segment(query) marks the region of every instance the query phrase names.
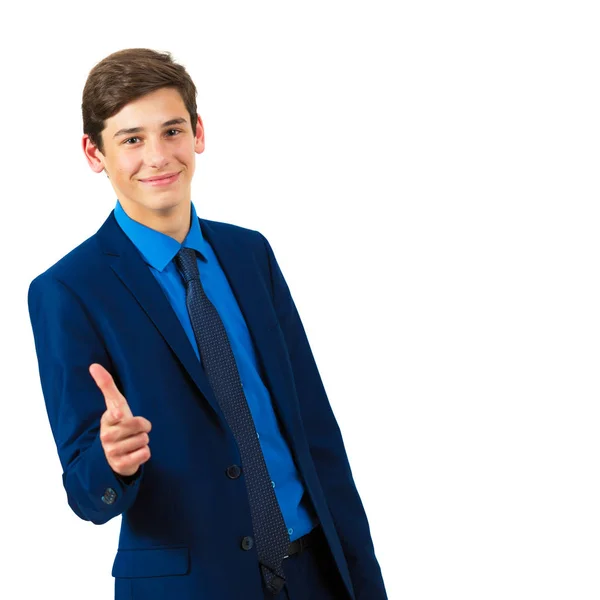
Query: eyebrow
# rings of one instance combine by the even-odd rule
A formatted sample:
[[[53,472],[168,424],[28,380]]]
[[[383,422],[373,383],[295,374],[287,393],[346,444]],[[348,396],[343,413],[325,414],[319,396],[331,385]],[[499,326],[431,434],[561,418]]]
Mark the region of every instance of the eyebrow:
[[[135,127],[131,128],[124,128],[117,131],[113,136],[113,138],[123,135],[128,135],[142,132],[145,129],[142,127]],[[187,120],[184,118],[176,118],[163,123],[161,127],[165,127],[180,124],[186,124]]]

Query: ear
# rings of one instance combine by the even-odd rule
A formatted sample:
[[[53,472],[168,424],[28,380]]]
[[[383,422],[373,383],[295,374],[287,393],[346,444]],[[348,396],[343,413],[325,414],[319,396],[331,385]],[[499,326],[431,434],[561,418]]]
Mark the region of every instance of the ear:
[[[195,151],[198,155],[203,152],[205,148],[204,131],[204,127],[200,116],[198,115],[197,119],[195,135]]]
[[[104,169],[104,156],[92,142],[87,134],[84,134],[82,141],[83,150],[90,167],[95,173],[101,173]]]

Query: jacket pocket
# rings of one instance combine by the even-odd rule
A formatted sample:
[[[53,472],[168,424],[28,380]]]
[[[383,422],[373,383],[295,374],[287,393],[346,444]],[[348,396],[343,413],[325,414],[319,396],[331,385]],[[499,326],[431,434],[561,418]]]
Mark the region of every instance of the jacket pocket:
[[[177,575],[184,575],[189,572],[189,547],[169,547],[165,548],[139,549],[135,550],[118,550],[113,566],[112,577],[125,578],[152,577],[159,577]]]

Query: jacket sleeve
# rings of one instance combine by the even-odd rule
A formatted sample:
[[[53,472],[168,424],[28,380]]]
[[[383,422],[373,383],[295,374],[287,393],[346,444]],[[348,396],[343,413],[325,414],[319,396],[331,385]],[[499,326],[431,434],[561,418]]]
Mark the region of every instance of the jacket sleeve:
[[[340,538],[351,576],[356,600],[386,600],[387,596],[379,565],[375,555],[368,522],[361,500],[354,482],[340,430],[330,405],[302,323],[289,289],[275,258],[273,251],[267,240],[263,237],[269,261],[275,308],[286,343],[293,372],[302,417],[312,457]]]
[[[100,419],[106,408],[104,397],[88,371],[90,364],[97,362],[112,372],[110,358],[83,305],[67,286],[47,272],[36,278],[29,287],[28,300],[30,318],[34,337],[42,389],[51,428],[56,444],[63,471],[63,482],[70,507],[80,518],[100,525],[127,510],[135,500],[143,474],[143,464],[137,476],[126,481],[113,472],[105,456],[99,437]]]

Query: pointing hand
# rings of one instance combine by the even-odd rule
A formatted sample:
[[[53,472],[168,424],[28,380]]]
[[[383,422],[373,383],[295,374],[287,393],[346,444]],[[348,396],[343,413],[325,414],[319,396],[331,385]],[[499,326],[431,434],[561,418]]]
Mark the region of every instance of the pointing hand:
[[[107,410],[103,413],[100,424],[100,439],[107,460],[112,470],[122,476],[134,475],[142,464],[148,461],[150,457],[149,440],[148,434],[151,429],[151,423],[143,417],[134,417],[125,397],[119,391],[110,373],[99,364],[95,363],[90,366],[89,371],[92,377],[104,396]]]

